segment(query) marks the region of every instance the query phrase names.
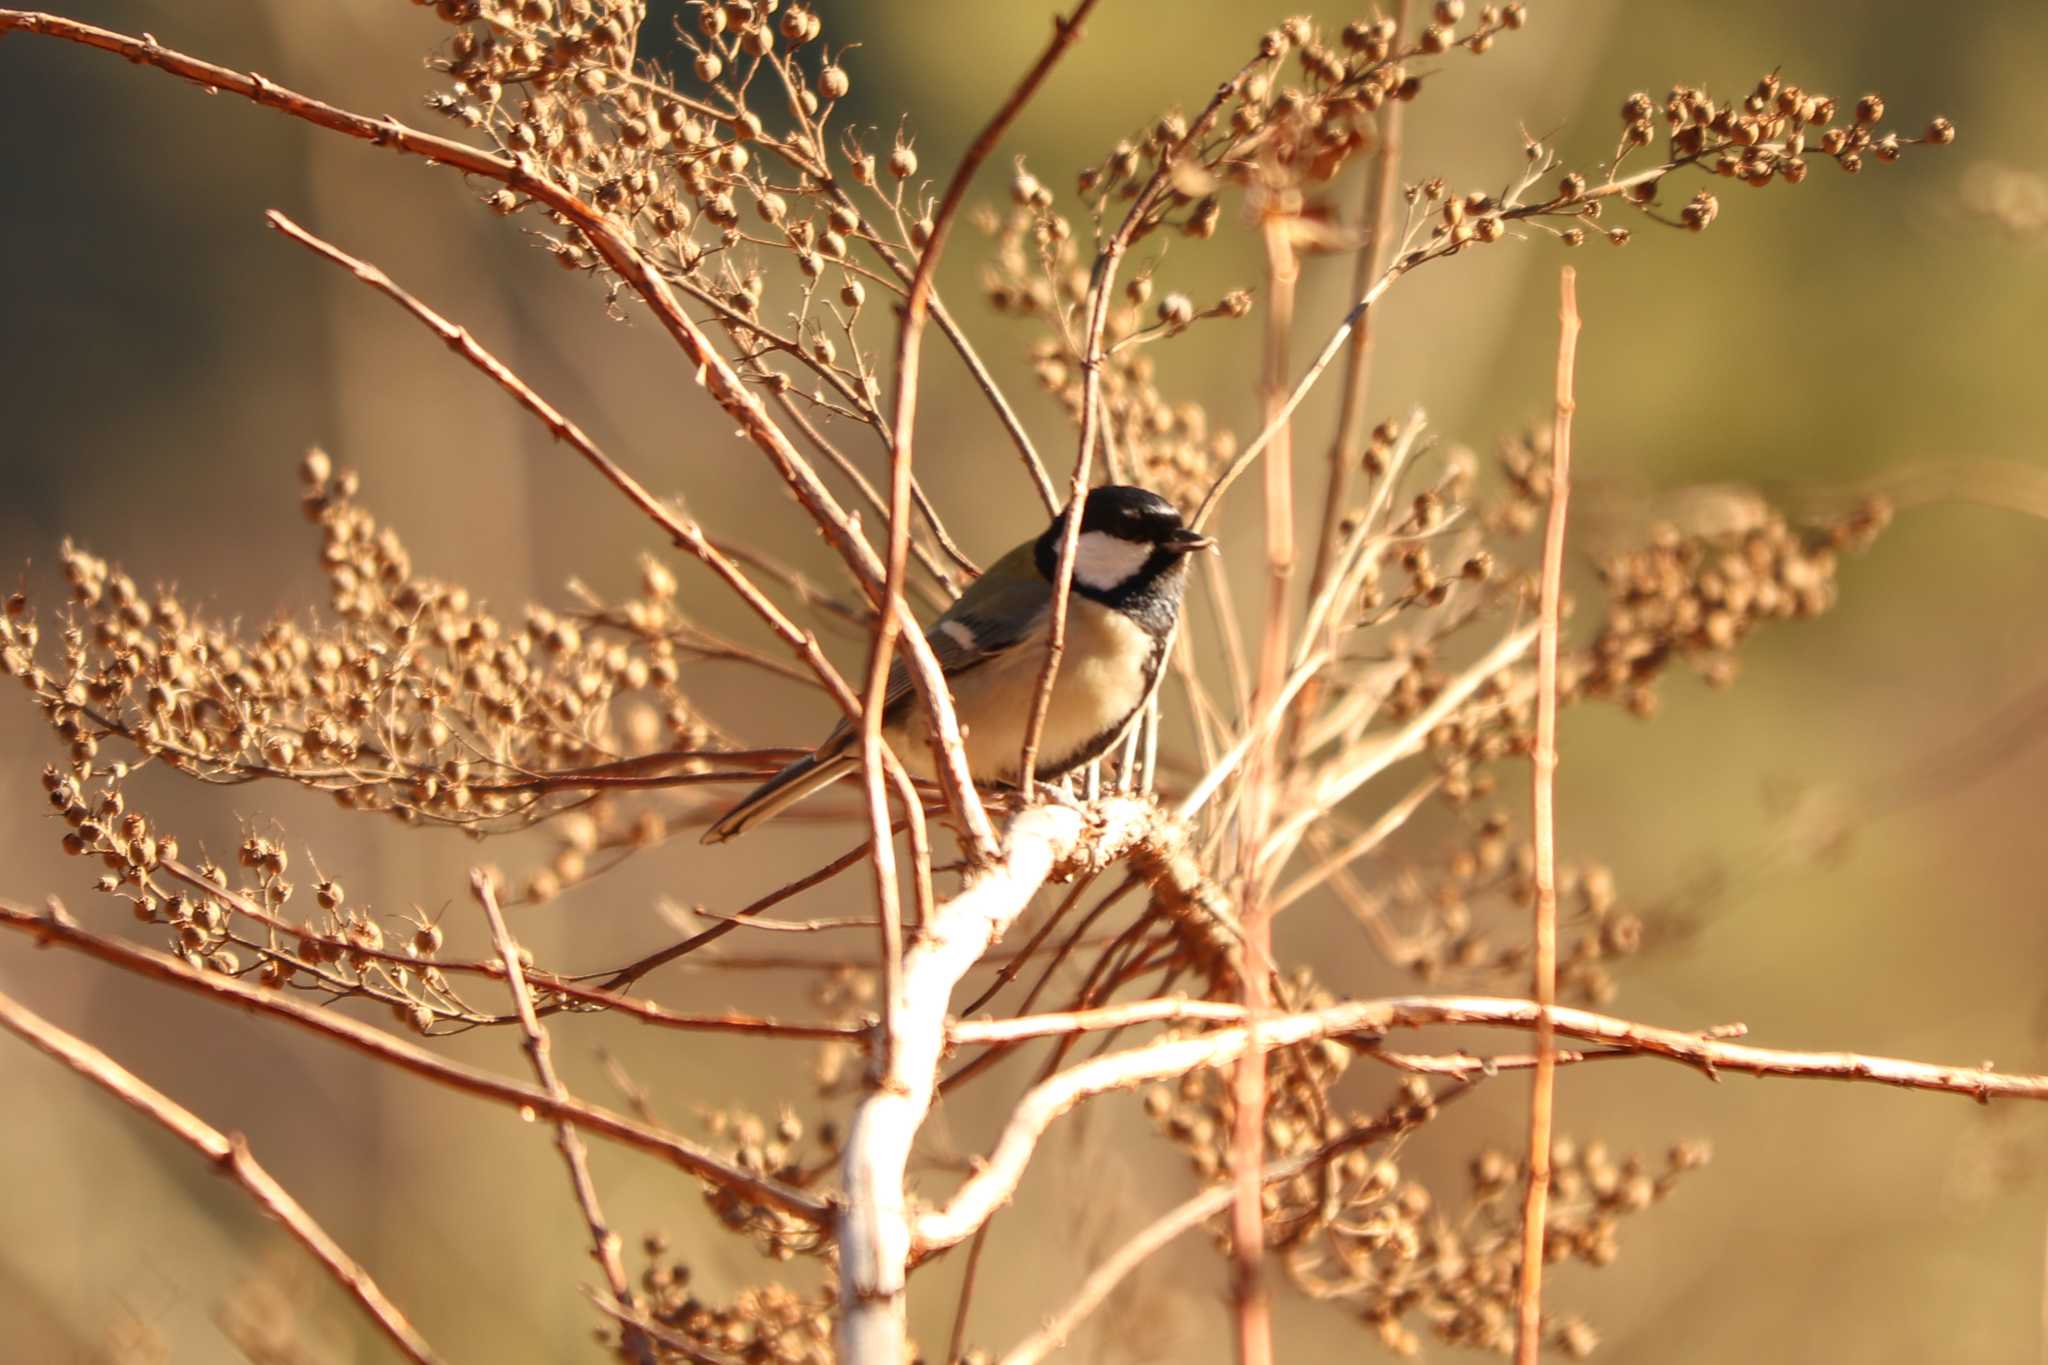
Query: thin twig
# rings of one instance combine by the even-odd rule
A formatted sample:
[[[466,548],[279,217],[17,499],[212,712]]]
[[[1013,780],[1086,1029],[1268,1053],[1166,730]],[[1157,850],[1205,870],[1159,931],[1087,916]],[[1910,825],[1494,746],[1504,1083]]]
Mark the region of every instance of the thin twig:
[[[1269,415],[1265,427],[1238,453],[1213,482],[1190,522],[1198,530],[1205,526],[1224,494],[1242,473],[1269,448],[1276,437],[1284,431],[1296,409],[1321,378],[1355,328],[1367,317],[1371,308],[1410,266],[1399,260],[1382,273],[1344,316],[1322,349],[1280,405]]]
[[[396,283],[387,273],[320,238],[275,209],[265,215],[272,227],[322,257],[350,271],[359,280],[386,296],[438,335],[452,350],[480,370],[538,418],[556,439],[565,442],[668,535],[673,544],[699,559],[725,580],[768,625],[793,648],[849,715],[857,713],[852,691],[819,649],[814,633],[796,626],[725,556],[714,549],[698,527],[677,514],[601,450],[590,437],[467,333]]]
[[[1089,1315],[1099,1308],[1122,1281],[1170,1242],[1228,1207],[1234,1196],[1233,1186],[1225,1182],[1202,1191],[1146,1225],[1091,1271],[1074,1297],[1033,1334],[1002,1357],[997,1365],[1035,1365],[1057,1351]],[[1389,1124],[1379,1121],[1341,1134],[1312,1151],[1267,1165],[1260,1176],[1264,1185],[1292,1178],[1385,1135]]]
[[[1541,1351],[1541,1295],[1555,1083],[1555,1046],[1549,1009],[1555,1003],[1557,962],[1555,839],[1555,793],[1558,660],[1563,562],[1569,486],[1571,421],[1576,407],[1573,379],[1580,320],[1576,303],[1574,270],[1566,265],[1560,273],[1560,337],[1558,345],[1551,486],[1540,589],[1536,736],[1532,757],[1532,815],[1534,850],[1534,999],[1540,1011],[1536,1032],[1537,1056],[1529,1110],[1529,1155],[1525,1198],[1521,1279],[1518,1286],[1517,1365],[1536,1365]]]
[[[937,266],[971,179],[1078,34],[1080,23],[1098,0],[1082,0],[1072,16],[1056,22],[1052,41],[974,140],[951,177],[909,285],[898,335],[887,549],[884,590],[891,605],[877,620],[864,695],[860,738],[878,903],[883,924],[883,973],[882,1066],[885,1071],[899,1028],[894,1012],[902,951],[901,911],[893,848],[889,839],[882,730],[892,660],[900,623],[909,615],[894,609],[902,594],[910,545],[912,474],[921,346]]]
[[[1287,420],[1286,385],[1299,265],[1293,235],[1299,225],[1276,206],[1267,206],[1262,224],[1267,298],[1264,355],[1259,393],[1269,432],[1264,493],[1267,591],[1252,710],[1260,717],[1245,733],[1237,855],[1242,892],[1241,906],[1248,953],[1260,960],[1271,959],[1271,880],[1259,875],[1258,856],[1281,799],[1284,722],[1294,691],[1314,675],[1315,667],[1297,671],[1295,690],[1285,686],[1290,625],[1288,602],[1296,562],[1291,423]],[[1232,1119],[1228,1158],[1234,1189],[1231,1222],[1231,1293],[1238,1365],[1273,1365],[1272,1308],[1263,1273],[1266,1235],[1263,1187],[1268,1079],[1265,1052],[1249,1043],[1232,1076]],[[1247,1028],[1255,1039],[1261,1016],[1273,1005],[1269,974],[1246,971],[1241,980]]]
[[[1321,885],[1333,875],[1376,849],[1401,828],[1442,784],[1441,776],[1431,776],[1421,780],[1405,795],[1386,809],[1364,831],[1272,896],[1275,915]]]
[[[311,1254],[374,1321],[399,1352],[418,1365],[439,1365],[440,1357],[372,1279],[266,1169],[256,1161],[241,1133],[222,1133],[115,1062],[104,1053],[0,993],[0,1024],[137,1110],[210,1159],[220,1173],[237,1182]]]
[[[638,1331],[695,1365],[736,1365],[732,1359],[707,1350],[697,1343],[634,1309],[623,1307],[618,1303],[592,1292],[594,1305],[630,1328]]]
[[[1189,146],[1199,145],[1248,74],[1264,59],[1255,59],[1219,87],[1183,136],[1161,155],[1152,175],[1138,192],[1117,229],[1099,249],[1091,272],[1080,358],[1083,380],[1076,457],[1066,504],[1067,520],[1058,550],[1046,650],[1027,722],[1017,778],[1027,798],[1033,794],[1038,750],[1064,650],[1067,615],[1083,507],[1100,426],[1106,329],[1116,273],[1140,226],[1166,190],[1176,163]]]
[[[177,958],[84,929],[54,904],[46,914],[0,901],[0,926],[83,952],[111,965],[264,1015],[287,1020],[389,1064],[455,1090],[555,1118],[570,1118],[584,1129],[662,1157],[686,1171],[816,1224],[826,1222],[834,1213],[830,1203],[753,1172],[677,1135],[579,1100],[559,1100],[539,1087],[522,1084],[452,1061],[334,1011],[318,1008],[226,975],[194,968]]]
[[[1378,1041],[1393,1029],[1462,1024],[1533,1032],[1546,1017],[1560,1035],[1693,1067],[1711,1079],[1730,1071],[1765,1077],[1842,1080],[1956,1094],[1984,1103],[2001,1098],[2048,1101],[2048,1075],[2015,1074],[1840,1052],[1805,1052],[1759,1047],[1732,1040],[1722,1028],[1703,1033],[1664,1028],[1560,1005],[1544,1011],[1531,1001],[1490,997],[1410,996],[1350,1002],[1291,1014],[1269,1014],[1259,1021],[1255,1046],[1266,1052],[1327,1038]],[[1061,1115],[1089,1097],[1234,1064],[1254,1041],[1250,1029],[1240,1026],[1152,1043],[1078,1064],[1034,1087],[1018,1102],[996,1144],[944,1206],[927,1211],[915,1221],[917,1244],[925,1254],[958,1244],[1012,1196],[1044,1131]],[[1191,1020],[1207,1009],[1206,1002],[1189,1002]]]
[[[861,861],[869,852],[869,843],[865,840],[829,863],[765,895],[695,935],[639,959],[606,975],[602,985],[606,991],[622,992],[646,974],[667,963],[697,951],[725,936],[758,915],[801,892],[823,883]]]
[[[491,879],[481,871],[471,871],[471,891],[484,911],[495,947],[501,959],[532,1067],[541,1086],[559,1102],[572,1099],[553,1064],[548,1035],[537,1015],[522,967],[521,951],[503,917]],[[614,1300],[630,1313],[636,1307],[621,1255],[621,1240],[603,1214],[589,1169],[587,1152],[572,1121],[556,1119],[556,1142],[570,1173],[572,1189],[591,1235],[594,1252]],[[646,1334],[630,1324],[624,1330],[624,1346],[636,1361],[652,1365],[655,1355]]]
[[[1336,579],[1341,579],[1339,549],[1354,464],[1361,458],[1361,438],[1366,426],[1374,345],[1378,330],[1369,312],[1350,335],[1339,401],[1339,420],[1328,449],[1323,512],[1308,592],[1312,612]],[[1391,263],[1402,146],[1402,127],[1407,100],[1388,100],[1379,114],[1379,144],[1371,175],[1366,179],[1362,221],[1367,235],[1355,253],[1351,295],[1360,297]],[[1298,758],[1307,721],[1315,713],[1324,683],[1314,679],[1296,704],[1288,734],[1289,753]],[[1412,0],[1399,0],[1393,16],[1398,31],[1408,32]],[[1303,649],[1311,644],[1312,634],[1304,629]]]
[[[1323,590],[1333,568],[1351,472],[1357,457],[1367,414],[1374,343],[1377,332],[1370,315],[1362,319],[1350,338],[1339,403],[1339,421],[1328,451],[1323,518],[1309,592],[1312,599]],[[1397,99],[1386,102],[1379,115],[1379,142],[1372,174],[1365,181],[1363,216],[1367,237],[1355,254],[1352,296],[1360,297],[1391,262],[1395,208],[1398,201],[1403,116],[1409,102]],[[1408,32],[1412,0],[1399,0],[1393,16],[1398,32]],[[1311,699],[1304,699],[1301,713],[1311,711]]]
[[[696,378],[767,459],[873,600],[882,601],[883,566],[857,526],[734,369],[682,307],[660,270],[641,253],[626,229],[542,173],[534,160],[491,152],[409,127],[390,117],[375,119],[324,103],[253,73],[239,72],[165,47],[152,37],[136,37],[53,15],[0,9],[0,34],[16,30],[84,45],[157,68],[211,92],[226,91],[320,127],[501,184],[544,205],[570,223],[607,267],[638,295],[695,368]],[[950,804],[963,821],[972,851],[985,856],[994,846],[994,833],[968,773],[958,724],[935,653],[908,618],[901,624],[910,671],[919,682],[947,760],[940,774]]]
[[[1027,800],[1035,794],[1038,752],[1063,656],[1074,571],[1100,418],[1099,385],[1103,359],[1101,339],[1109,306],[1107,284],[1091,293],[1087,334],[1094,338],[1092,349],[1083,356],[1084,386],[1077,453],[1069,485],[1060,540],[1057,551],[1045,655],[1028,714],[1018,770],[1018,782]],[[1114,257],[1106,252],[1097,265],[1098,281],[1114,271]]]

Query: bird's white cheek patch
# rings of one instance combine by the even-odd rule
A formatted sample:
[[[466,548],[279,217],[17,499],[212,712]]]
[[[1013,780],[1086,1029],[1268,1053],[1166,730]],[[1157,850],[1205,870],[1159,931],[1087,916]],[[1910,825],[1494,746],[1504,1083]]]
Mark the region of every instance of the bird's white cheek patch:
[[[1111,591],[1127,581],[1149,560],[1153,550],[1151,545],[1130,541],[1102,531],[1088,531],[1079,537],[1074,564],[1075,579],[1086,587],[1098,591]]]

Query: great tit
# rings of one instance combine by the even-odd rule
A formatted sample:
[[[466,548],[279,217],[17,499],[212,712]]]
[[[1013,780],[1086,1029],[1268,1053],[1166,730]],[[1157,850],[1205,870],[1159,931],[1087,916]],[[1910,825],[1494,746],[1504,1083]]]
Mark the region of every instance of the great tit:
[[[1104,754],[1122,737],[1148,699],[1159,677],[1177,626],[1189,553],[1211,547],[1213,540],[1189,528],[1171,502],[1141,487],[1115,485],[1094,488],[1085,499],[1074,562],[1063,657],[1047,713],[1035,766],[1038,778],[1055,778]],[[960,596],[925,633],[949,686],[963,734],[971,772],[977,783],[1016,784],[1026,728],[1046,654],[1058,560],[1069,513],[1063,511],[1043,534],[1004,555]],[[822,744],[748,794],[705,832],[706,844],[732,838],[860,767],[858,734],[844,719]],[[888,676],[883,735],[912,776],[934,777],[929,719],[899,659]]]

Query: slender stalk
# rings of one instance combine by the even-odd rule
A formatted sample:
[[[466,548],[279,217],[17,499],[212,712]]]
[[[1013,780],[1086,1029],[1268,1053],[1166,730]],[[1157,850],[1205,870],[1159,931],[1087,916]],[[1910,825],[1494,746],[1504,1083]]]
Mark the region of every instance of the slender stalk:
[[[1027,799],[1034,793],[1037,753],[1064,651],[1067,608],[1071,593],[1074,560],[1079,540],[1082,503],[1090,480],[1094,450],[1101,429],[1102,371],[1105,360],[1105,334],[1117,270],[1139,229],[1167,189],[1175,163],[1190,146],[1199,145],[1250,72],[1264,61],[1256,58],[1219,87],[1179,141],[1165,153],[1111,237],[1101,246],[1091,271],[1081,346],[1082,389],[1080,426],[1075,464],[1068,490],[1068,517],[1058,552],[1046,653],[1028,717],[1019,766],[1019,782]]]
[[[673,543],[713,569],[803,659],[848,714],[856,714],[852,692],[820,650],[814,633],[793,624],[729,559],[711,546],[699,527],[681,517],[605,453],[584,432],[468,333],[397,284],[387,273],[311,233],[278,210],[265,214],[270,226],[321,257],[350,271],[356,278],[393,301],[440,337],[454,352],[476,367],[542,422],[556,439],[566,443],[669,536]]]
[[[1105,248],[1095,266],[1086,331],[1090,340],[1082,358],[1083,386],[1079,439],[1065,507],[1065,520],[1057,553],[1045,657],[1030,707],[1017,778],[1027,801],[1035,794],[1038,751],[1063,655],[1075,560],[1100,423],[1100,384],[1104,356],[1102,339],[1109,306],[1109,284],[1125,246],[1120,235]]]
[[[1219,1184],[1202,1191],[1143,1227],[1090,1272],[1074,1297],[1029,1337],[1002,1357],[997,1365],[1036,1365],[1060,1349],[1080,1324],[1109,1298],[1119,1284],[1154,1254],[1184,1233],[1224,1210],[1235,1196],[1231,1184]],[[1313,1151],[1267,1165],[1260,1176],[1264,1185],[1290,1179],[1360,1146],[1385,1136],[1395,1124],[1383,1120],[1345,1132]]]
[[[1340,393],[1338,423],[1327,452],[1323,512],[1308,593],[1313,602],[1327,589],[1336,564],[1351,475],[1359,454],[1367,417],[1374,344],[1378,332],[1369,313],[1351,333]],[[1351,295],[1359,298],[1387,268],[1392,258],[1406,100],[1387,101],[1379,115],[1379,143],[1371,175],[1365,181],[1362,222],[1367,237],[1355,254]],[[1290,748],[1300,741],[1300,723],[1314,712],[1320,686],[1314,682],[1295,708],[1296,726],[1289,736]],[[1408,32],[1412,0],[1399,0],[1394,15],[1398,31]]]
[[[1263,219],[1267,301],[1264,354],[1259,390],[1268,435],[1264,493],[1267,590],[1255,685],[1245,738],[1237,852],[1247,953],[1256,961],[1270,960],[1272,903],[1257,868],[1257,855],[1286,785],[1279,731],[1266,719],[1281,720],[1287,706],[1286,669],[1290,629],[1288,602],[1295,566],[1292,436],[1287,383],[1299,265],[1292,236],[1299,225],[1282,204],[1268,204]],[[1269,973],[1251,969],[1241,979],[1249,1040],[1232,1079],[1232,1126],[1228,1157],[1234,1192],[1231,1210],[1232,1303],[1238,1365],[1273,1365],[1272,1308],[1264,1274],[1265,1225],[1262,1180],[1268,1086],[1266,1055],[1256,1042],[1260,1018],[1273,1004]],[[1297,675],[1305,684],[1313,669]]]
[[[607,975],[602,984],[604,991],[623,992],[650,971],[705,947],[735,930],[756,916],[801,892],[821,884],[863,860],[869,851],[869,843],[865,840],[827,864],[770,892],[697,934],[626,965]]]
[[[1314,1010],[1264,1016],[1255,1032],[1244,1025],[1167,1039],[1079,1063],[1036,1085],[1019,1100],[995,1144],[943,1206],[925,1211],[915,1221],[916,1244],[926,1254],[958,1244],[1013,1195],[1039,1142],[1052,1123],[1088,1098],[1230,1065],[1251,1049],[1269,1052],[1325,1038],[1354,1039],[1371,1049],[1391,1030],[1461,1024],[1533,1032],[1547,1019],[1556,1033],[1630,1054],[1653,1057],[1692,1067],[1711,1080],[1733,1071],[1764,1077],[1828,1079],[1948,1093],[1985,1103],[2001,1098],[2048,1101],[2048,1075],[2013,1074],[1842,1052],[1806,1052],[1754,1046],[1731,1040],[1740,1027],[1697,1031],[1663,1028],[1571,1007],[1540,1008],[1532,1001],[1490,997],[1406,996],[1346,1002]],[[1203,1019],[1199,1009],[1189,1009],[1189,1019]]]
[[[627,230],[542,173],[529,158],[515,158],[412,128],[392,118],[372,118],[319,101],[254,73],[239,72],[165,47],[150,36],[137,37],[49,14],[0,9],[0,35],[15,30],[81,44],[159,69],[211,92],[227,91],[316,126],[496,182],[545,206],[575,228],[605,265],[639,296],[695,368],[696,379],[764,455],[873,600],[886,603],[884,567],[861,532],[741,377],[682,307],[662,273],[636,246]],[[956,717],[936,657],[899,597],[895,601],[912,676],[918,680],[946,757],[939,774],[951,807],[964,823],[972,852],[985,857],[994,847],[993,829],[974,789]]]
[[[304,1003],[232,977],[191,967],[179,958],[88,931],[55,906],[45,914],[0,901],[0,926],[85,953],[108,964],[259,1014],[286,1020],[397,1068],[455,1090],[552,1118],[570,1118],[587,1130],[662,1157],[682,1169],[813,1223],[827,1222],[833,1211],[829,1202],[754,1172],[678,1135],[579,1100],[557,1098],[546,1091],[455,1062],[337,1012]]]
[[[1543,1272],[1556,1059],[1551,1010],[1555,1002],[1557,969],[1555,831],[1556,736],[1561,587],[1569,486],[1571,422],[1575,411],[1574,370],[1580,319],[1576,302],[1575,273],[1570,266],[1562,268],[1551,485],[1540,591],[1538,654],[1537,730],[1532,759],[1532,811],[1535,885],[1534,932],[1534,999],[1538,1009],[1535,1068],[1529,1111],[1528,1180],[1524,1204],[1522,1271],[1517,1298],[1517,1365],[1536,1365],[1541,1349],[1541,1285]]]
[[[1349,482],[1367,417],[1376,328],[1368,314],[1350,335],[1339,403],[1339,421],[1328,451],[1323,517],[1310,593],[1312,597],[1322,589],[1332,568]],[[1379,142],[1371,175],[1365,179],[1362,209],[1363,227],[1367,235],[1355,255],[1351,296],[1360,298],[1392,262],[1403,140],[1403,123],[1408,101],[1394,99],[1385,104],[1379,114]],[[1399,31],[1408,32],[1412,0],[1399,0],[1393,15]]]
[[[241,1133],[222,1133],[115,1062],[103,1052],[39,1016],[5,995],[0,993],[0,1024],[33,1046],[95,1083],[211,1160],[220,1172],[240,1185],[311,1254],[372,1319],[401,1355],[419,1365],[439,1365],[440,1357],[372,1279],[252,1155]]]
[[[553,1064],[548,1034],[538,1018],[522,965],[521,952],[504,919],[490,878],[479,870],[471,873],[472,893],[482,907],[511,992],[530,1061],[538,1081],[558,1102],[572,1098]],[[621,1239],[605,1219],[590,1172],[586,1149],[571,1120],[558,1118],[555,1125],[557,1146],[569,1170],[573,1191],[590,1233],[595,1255],[613,1299],[629,1313],[638,1311],[621,1255]],[[646,1334],[628,1322],[622,1333],[627,1352],[642,1365],[653,1365],[654,1353]]]
[[[881,1043],[884,1072],[900,1028],[896,1015],[902,946],[901,910],[885,783],[883,729],[891,663],[899,629],[910,613],[900,609],[907,570],[912,524],[912,471],[921,346],[936,268],[972,177],[1078,35],[1080,23],[1099,0],[1083,0],[1069,17],[1056,23],[1052,41],[975,139],[952,175],[909,286],[898,336],[887,550],[884,589],[888,606],[877,620],[861,713],[861,748],[877,897],[883,923],[884,1001]]]

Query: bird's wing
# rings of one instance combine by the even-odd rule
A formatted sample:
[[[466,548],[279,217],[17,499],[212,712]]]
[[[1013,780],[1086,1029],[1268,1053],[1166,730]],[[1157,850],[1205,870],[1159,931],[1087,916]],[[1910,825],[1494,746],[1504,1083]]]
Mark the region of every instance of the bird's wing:
[[[1026,564],[1024,574],[1004,573],[1009,558],[1031,551],[1026,545],[978,579],[925,634],[943,674],[951,679],[1044,636],[1051,597],[1050,586]],[[884,701],[884,716],[893,721],[916,701],[916,690],[902,657],[891,664]],[[817,752],[824,755],[835,751],[852,738],[852,725],[843,720]]]

